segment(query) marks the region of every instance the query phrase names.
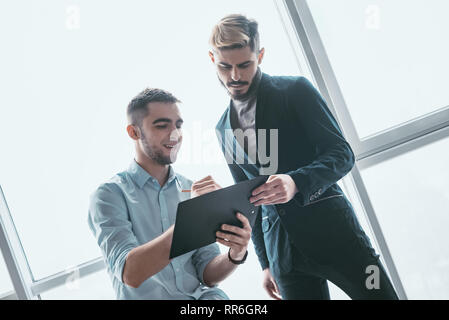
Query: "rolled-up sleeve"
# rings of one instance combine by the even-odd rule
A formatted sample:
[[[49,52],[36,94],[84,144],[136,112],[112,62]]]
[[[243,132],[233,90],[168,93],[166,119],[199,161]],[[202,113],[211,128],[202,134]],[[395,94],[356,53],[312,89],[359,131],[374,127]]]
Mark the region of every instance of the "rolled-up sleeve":
[[[193,263],[197,272],[198,279],[200,279],[201,283],[205,284],[203,276],[205,268],[209,263],[209,262],[217,256],[220,255],[220,250],[217,244],[215,243],[214,243],[198,249],[197,249],[193,255],[192,258]]]
[[[102,252],[105,261],[109,269],[117,279],[124,283],[122,276],[124,267],[128,253],[134,248],[138,246],[138,242],[132,230],[132,225],[130,220],[127,206],[123,195],[120,189],[113,184],[103,184],[91,195],[90,200],[88,216],[88,224]]]

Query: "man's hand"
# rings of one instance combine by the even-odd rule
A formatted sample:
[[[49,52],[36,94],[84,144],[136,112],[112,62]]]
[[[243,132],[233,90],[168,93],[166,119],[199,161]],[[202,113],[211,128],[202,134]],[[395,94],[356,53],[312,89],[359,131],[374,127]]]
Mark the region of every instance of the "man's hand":
[[[263,287],[269,295],[269,296],[273,298],[273,299],[280,300],[282,299],[277,285],[271,273],[269,268],[267,268],[263,270]]]
[[[243,228],[235,226],[223,224],[220,229],[226,232],[216,231],[216,241],[230,248],[230,254],[232,259],[237,260],[242,260],[247,250],[248,245],[251,235],[252,229],[248,220],[243,214],[237,212],[236,217],[242,222]]]
[[[237,213],[236,216],[241,221],[243,226],[242,228],[230,225],[223,224],[220,231],[216,231],[216,241],[230,248],[229,252],[221,254],[212,259],[205,267],[203,274],[204,283],[208,286],[212,286],[216,285],[228,277],[237,267],[237,265],[231,262],[228,257],[230,253],[231,259],[239,261],[243,259],[246,253],[252,230],[248,220],[242,213]]]
[[[221,189],[221,186],[216,183],[210,175],[206,177],[193,183],[191,189],[191,198],[193,198],[216,190]]]
[[[277,175],[271,175],[265,183],[257,188],[253,190],[252,195],[250,202],[257,206],[264,205],[268,205],[285,203],[290,201],[298,191],[295,183],[292,178],[288,175],[284,174],[279,174]]]

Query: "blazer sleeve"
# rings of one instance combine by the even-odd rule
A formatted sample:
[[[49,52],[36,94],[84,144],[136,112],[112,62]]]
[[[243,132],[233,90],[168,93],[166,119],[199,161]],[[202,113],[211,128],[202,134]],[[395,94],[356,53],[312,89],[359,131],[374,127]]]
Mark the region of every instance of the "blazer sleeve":
[[[332,185],[342,178],[351,170],[354,165],[355,161],[353,150],[343,136],[338,124],[330,111],[321,95],[306,78],[300,77],[296,82],[291,94],[294,98],[290,98],[288,107],[291,115],[295,121],[301,125],[309,141],[314,147],[316,158],[309,164],[287,173],[292,177],[299,191],[294,198],[301,206],[306,206],[316,199],[328,189]]]

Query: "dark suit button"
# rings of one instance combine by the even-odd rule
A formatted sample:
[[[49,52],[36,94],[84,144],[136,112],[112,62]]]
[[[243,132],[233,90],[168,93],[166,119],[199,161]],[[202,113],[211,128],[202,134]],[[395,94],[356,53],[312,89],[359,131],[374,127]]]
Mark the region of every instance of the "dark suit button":
[[[285,214],[285,210],[284,209],[280,209],[279,211],[279,215],[282,216],[286,215]]]

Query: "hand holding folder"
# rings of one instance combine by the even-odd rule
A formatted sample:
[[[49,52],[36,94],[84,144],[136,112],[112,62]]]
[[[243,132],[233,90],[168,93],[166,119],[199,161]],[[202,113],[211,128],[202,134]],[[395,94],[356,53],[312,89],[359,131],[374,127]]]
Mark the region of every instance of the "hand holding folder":
[[[199,248],[210,244],[216,242],[216,232],[220,230],[222,225],[225,224],[242,227],[242,224],[235,215],[238,211],[247,217],[252,228],[253,226],[259,209],[249,202],[252,190],[261,185],[267,180],[268,176],[261,176],[253,179],[238,183],[234,185],[200,195],[191,199],[181,202],[178,205],[173,237],[170,253],[170,259]],[[197,184],[195,192],[212,184],[204,183],[202,184]],[[212,178],[205,180],[208,181]]]

